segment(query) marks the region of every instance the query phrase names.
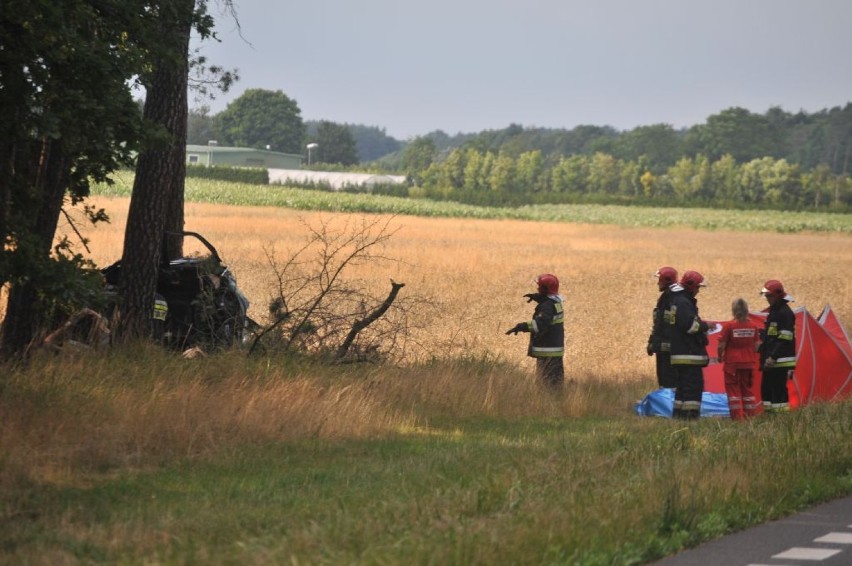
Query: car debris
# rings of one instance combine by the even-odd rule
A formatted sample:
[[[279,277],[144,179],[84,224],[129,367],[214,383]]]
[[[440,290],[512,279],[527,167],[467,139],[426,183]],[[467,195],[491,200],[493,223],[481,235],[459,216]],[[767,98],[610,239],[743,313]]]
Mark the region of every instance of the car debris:
[[[249,301],[238,287],[235,275],[222,261],[215,247],[197,232],[167,232],[166,237],[193,238],[200,243],[203,252],[161,263],[159,267],[152,319],[154,337],[172,349],[185,350],[196,347],[208,349],[238,345],[246,341],[252,327],[257,326],[248,316]],[[121,259],[101,270],[105,280],[105,288],[108,304],[116,306],[122,274]]]

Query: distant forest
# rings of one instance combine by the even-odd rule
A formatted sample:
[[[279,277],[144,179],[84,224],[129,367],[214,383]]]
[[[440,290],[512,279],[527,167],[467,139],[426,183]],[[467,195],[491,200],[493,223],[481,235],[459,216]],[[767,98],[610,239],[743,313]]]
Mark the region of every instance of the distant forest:
[[[396,140],[379,127],[344,123],[357,147],[357,164],[346,166],[350,170],[388,171],[409,175],[410,187],[387,187],[387,192],[496,205],[525,204],[539,202],[637,202],[821,209],[852,210],[852,184],[848,175],[852,160],[852,103],[813,113],[790,113],[775,107],[760,115],[741,108],[729,108],[690,128],[676,129],[664,123],[620,131],[608,126],[583,125],[570,129],[538,128],[512,124],[503,129],[451,135],[439,130],[410,140]],[[206,139],[192,139],[194,129],[190,127],[190,143],[206,143]],[[316,131],[316,122],[305,122],[307,132]],[[334,168],[334,163],[317,163],[317,168]]]
[[[792,114],[775,107],[760,115],[741,108],[730,108],[708,118],[706,123],[679,130],[662,123],[620,132],[610,127],[579,126],[570,130],[510,126],[504,129],[451,137],[439,132],[409,142],[396,166],[412,176],[412,182],[424,196],[488,205],[512,205],[569,202],[613,202],[685,205],[850,211],[852,207],[852,180],[848,177],[852,153],[852,103],[811,114],[801,112]]]

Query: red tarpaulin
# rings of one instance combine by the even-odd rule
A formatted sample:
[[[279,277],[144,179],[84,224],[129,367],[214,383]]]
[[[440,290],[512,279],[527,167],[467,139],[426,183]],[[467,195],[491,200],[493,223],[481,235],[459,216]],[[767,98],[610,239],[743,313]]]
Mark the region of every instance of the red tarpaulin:
[[[852,359],[852,346],[847,333],[829,305],[827,305],[817,319],[817,320],[826,330],[838,344],[847,354]]]
[[[816,320],[804,307],[795,309],[797,363],[793,379],[788,384],[791,408],[819,400],[823,401],[840,399],[852,396],[852,345],[844,328],[828,305]],[[709,339],[708,352],[711,357],[711,364],[704,369],[705,393],[725,393],[722,365],[715,360],[720,328],[718,324],[708,335]],[[751,312],[750,317],[762,325],[766,316],[766,312]]]

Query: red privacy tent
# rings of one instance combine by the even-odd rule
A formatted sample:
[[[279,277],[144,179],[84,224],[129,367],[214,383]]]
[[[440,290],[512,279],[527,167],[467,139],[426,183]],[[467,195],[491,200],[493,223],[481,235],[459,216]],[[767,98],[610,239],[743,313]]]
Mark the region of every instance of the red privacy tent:
[[[797,363],[793,379],[788,384],[790,395],[790,406],[795,407],[807,404],[813,401],[825,401],[841,399],[852,396],[852,346],[847,333],[830,306],[826,306],[816,319],[803,307],[795,309]],[[705,393],[725,393],[722,365],[714,362],[704,369]],[[710,341],[708,352],[711,357],[716,355],[719,329],[718,325],[709,335]],[[749,316],[762,324],[766,316],[765,312],[752,312]]]
[[[850,342],[849,337],[842,325],[837,318],[830,306],[826,306],[820,315],[817,319],[821,326],[827,330],[832,337],[847,354],[852,358],[852,345]]]

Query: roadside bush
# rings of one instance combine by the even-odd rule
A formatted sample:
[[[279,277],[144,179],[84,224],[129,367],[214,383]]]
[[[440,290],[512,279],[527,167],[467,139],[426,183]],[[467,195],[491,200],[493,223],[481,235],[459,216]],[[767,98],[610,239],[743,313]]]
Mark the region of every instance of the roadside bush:
[[[192,165],[187,165],[186,177],[193,178],[217,180],[250,184],[265,185],[269,184],[269,177],[267,168],[255,168],[235,167]]]

